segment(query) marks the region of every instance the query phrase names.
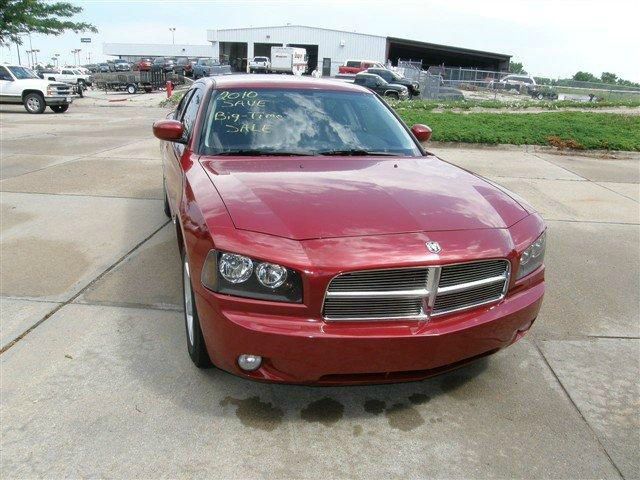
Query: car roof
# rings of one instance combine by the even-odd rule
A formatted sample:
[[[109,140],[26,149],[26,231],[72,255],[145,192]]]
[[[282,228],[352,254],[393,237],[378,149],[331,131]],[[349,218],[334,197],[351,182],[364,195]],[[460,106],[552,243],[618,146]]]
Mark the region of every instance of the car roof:
[[[371,94],[369,90],[360,86],[338,80],[321,79],[317,78],[300,76],[286,76],[275,74],[264,75],[250,74],[239,74],[210,77],[205,77],[203,80],[205,84],[210,84],[214,88],[269,88],[302,89],[329,90],[334,91],[355,92]]]

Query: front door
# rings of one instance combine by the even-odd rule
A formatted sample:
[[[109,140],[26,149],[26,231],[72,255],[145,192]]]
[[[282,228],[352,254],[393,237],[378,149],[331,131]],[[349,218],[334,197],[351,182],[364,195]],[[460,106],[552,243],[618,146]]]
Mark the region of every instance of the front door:
[[[331,58],[323,58],[322,69],[322,76],[327,76],[327,77],[331,75]]]

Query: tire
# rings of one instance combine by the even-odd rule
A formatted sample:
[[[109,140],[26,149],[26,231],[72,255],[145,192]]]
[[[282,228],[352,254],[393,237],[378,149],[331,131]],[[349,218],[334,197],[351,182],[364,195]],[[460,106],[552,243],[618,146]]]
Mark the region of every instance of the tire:
[[[131,94],[135,94],[137,91],[137,86],[134,84],[128,84],[126,88],[127,93]]]
[[[538,100],[542,100],[544,99],[544,95],[542,93],[538,93],[536,96],[536,97]]]
[[[163,207],[165,215],[169,218],[171,218],[171,211],[166,190],[166,187],[163,186],[164,194],[164,203]]]
[[[58,113],[63,113],[67,111],[69,107],[69,105],[53,105],[49,107],[53,112]]]
[[[43,96],[39,93],[29,93],[24,97],[23,104],[28,113],[33,114],[40,114],[44,112],[46,108],[46,104]]]
[[[395,92],[390,92],[385,95],[388,97],[397,100],[399,100],[399,94]]]
[[[185,250],[183,247],[182,257],[183,299],[187,347],[189,355],[194,364],[199,368],[207,368],[212,365],[207,352],[201,329],[193,292],[192,287],[188,261]]]

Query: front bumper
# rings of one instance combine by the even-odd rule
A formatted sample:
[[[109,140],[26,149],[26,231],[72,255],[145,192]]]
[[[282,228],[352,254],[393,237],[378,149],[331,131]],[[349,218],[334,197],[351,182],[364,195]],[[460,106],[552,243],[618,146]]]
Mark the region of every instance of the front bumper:
[[[255,313],[255,309],[242,309],[237,299],[202,290],[195,295],[203,333],[210,357],[217,366],[231,373],[256,380],[290,383],[315,384],[338,384],[383,383],[423,379],[456,367],[468,361],[494,352],[518,340],[528,330],[538,314],[545,289],[543,275],[535,285],[516,291],[497,304],[479,307],[469,311],[433,318],[429,322],[408,321],[368,322],[364,323],[344,322],[327,322],[307,318]],[[264,358],[261,368],[251,373],[243,372],[235,362],[240,354],[260,355]],[[253,304],[268,303],[252,300],[242,300]]]
[[[45,98],[45,102],[47,106],[68,105],[72,104],[73,100],[73,95],[68,95],[70,96],[46,96]]]

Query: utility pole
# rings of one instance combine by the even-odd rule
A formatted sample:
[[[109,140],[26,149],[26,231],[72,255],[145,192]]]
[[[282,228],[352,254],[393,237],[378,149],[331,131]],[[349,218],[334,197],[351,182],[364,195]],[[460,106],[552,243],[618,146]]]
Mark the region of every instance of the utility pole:
[[[18,65],[21,65],[20,52],[19,45],[20,44],[16,43],[17,54],[18,58]]]
[[[172,44],[175,45],[175,32],[176,28],[174,27],[169,27],[170,32],[171,30],[172,36]]]

